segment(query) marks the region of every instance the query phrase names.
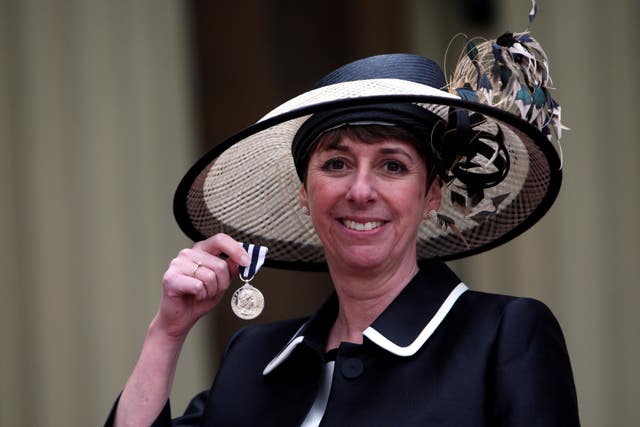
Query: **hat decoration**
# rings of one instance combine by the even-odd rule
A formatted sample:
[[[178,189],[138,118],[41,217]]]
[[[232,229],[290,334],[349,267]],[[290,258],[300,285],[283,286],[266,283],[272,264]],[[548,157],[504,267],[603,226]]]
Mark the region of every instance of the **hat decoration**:
[[[562,130],[560,106],[549,94],[552,89],[547,56],[538,42],[527,33],[504,33],[501,37],[477,43],[469,40],[449,82],[436,63],[427,58],[409,54],[388,54],[361,59],[338,68],[319,81],[314,88],[282,104],[254,124],[217,145],[192,166],[179,185],[174,200],[174,213],[181,228],[192,239],[199,240],[222,231],[237,239],[269,247],[271,255],[264,265],[293,269],[326,270],[323,248],[310,220],[299,208],[298,194],[308,160],[319,137],[324,132],[344,126],[377,125],[403,126],[424,136],[427,152],[434,157],[435,171],[442,181],[443,201],[434,221],[424,221],[417,235],[417,255],[419,259],[438,257],[444,260],[455,259],[482,252],[509,241],[529,228],[546,213],[558,194],[561,178],[561,162],[553,143],[560,139]],[[537,8],[534,0],[530,20],[536,17]]]
[[[561,153],[560,141],[563,129],[569,129],[561,123],[561,107],[552,97],[549,91],[553,90],[548,58],[540,43],[526,31],[518,33],[507,32],[495,39],[485,40],[478,44],[470,39],[465,43],[464,52],[457,64],[449,83],[449,89],[463,99],[488,105],[510,112],[535,125],[549,140],[557,143]],[[509,164],[509,156],[499,133],[493,136],[484,133],[460,138],[445,138],[443,147],[457,154],[456,164],[441,176],[449,188],[452,206],[467,218],[482,221],[489,215],[496,212],[498,205],[509,195],[503,194],[488,198],[484,198],[484,190],[500,182],[507,175]],[[449,228],[468,245],[462,234],[456,229],[454,220],[442,213],[437,213],[437,222],[442,229]],[[465,117],[465,111],[453,109],[457,115],[449,118],[449,128],[459,133],[461,129],[459,122],[461,117]],[[537,2],[533,0],[528,23],[533,23],[537,14]],[[485,150],[493,161],[477,161],[479,152]],[[492,172],[486,170],[489,162],[496,169]],[[461,139],[463,148],[456,145],[454,139]],[[480,174],[468,172],[473,169],[478,170]],[[493,139],[493,143],[485,144]]]
[[[531,37],[528,32],[514,33],[507,32],[496,39],[485,41],[477,45],[470,40],[465,44],[466,55],[457,64],[451,83],[457,93],[461,98],[494,106],[517,114],[537,127],[551,138],[560,139],[562,129],[568,129],[561,124],[561,106],[551,97],[550,90],[552,90],[547,56],[538,41]]]

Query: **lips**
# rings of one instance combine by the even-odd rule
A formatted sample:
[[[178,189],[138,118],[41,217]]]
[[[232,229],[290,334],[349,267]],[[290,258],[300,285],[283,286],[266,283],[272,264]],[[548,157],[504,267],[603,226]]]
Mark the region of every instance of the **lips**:
[[[370,231],[382,226],[384,223],[384,221],[376,221],[358,222],[353,220],[345,219],[340,219],[341,223],[348,228],[352,230],[359,231]]]

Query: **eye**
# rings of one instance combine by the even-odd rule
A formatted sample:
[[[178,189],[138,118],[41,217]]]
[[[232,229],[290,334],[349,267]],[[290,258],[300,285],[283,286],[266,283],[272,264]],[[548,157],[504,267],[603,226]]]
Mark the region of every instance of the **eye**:
[[[322,165],[322,170],[333,171],[340,171],[345,169],[346,167],[346,163],[343,159],[339,158],[332,158],[328,160]]]
[[[396,173],[401,173],[406,171],[407,167],[401,162],[397,160],[388,160],[384,162],[384,168],[387,172]]]

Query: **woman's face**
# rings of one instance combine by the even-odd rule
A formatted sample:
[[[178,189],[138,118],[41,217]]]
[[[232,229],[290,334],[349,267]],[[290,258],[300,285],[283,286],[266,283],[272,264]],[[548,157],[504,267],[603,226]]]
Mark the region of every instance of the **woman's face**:
[[[406,262],[415,265],[416,255],[416,238],[419,225],[431,209],[438,209],[441,197],[438,184],[434,183],[428,192],[426,187],[427,173],[424,161],[412,144],[393,138],[388,138],[378,142],[363,142],[344,136],[334,142],[319,145],[309,160],[306,183],[300,190],[300,205],[308,207],[313,224],[323,244],[328,263],[332,268],[361,269],[394,269]]]

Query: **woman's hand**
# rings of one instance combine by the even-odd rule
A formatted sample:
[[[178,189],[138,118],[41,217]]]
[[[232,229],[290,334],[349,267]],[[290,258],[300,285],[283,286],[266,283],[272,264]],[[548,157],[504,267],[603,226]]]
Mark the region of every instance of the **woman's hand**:
[[[150,425],[160,412],[168,399],[182,345],[189,331],[197,320],[217,305],[228,288],[231,280],[238,272],[238,265],[247,266],[250,261],[248,254],[237,241],[224,234],[218,234],[198,243],[189,249],[183,249],[171,262],[163,278],[163,290],[159,309],[148,330],[139,359],[121,395],[116,412],[114,424],[116,427]],[[228,259],[220,258],[220,254],[226,254]]]
[[[239,242],[224,234],[217,234],[207,239],[197,243],[192,248],[182,249],[171,262],[163,277],[163,291],[159,309],[153,322],[156,327],[171,337],[179,340],[183,339],[197,320],[215,307],[219,302],[228,288],[232,279],[238,272],[238,265],[245,266],[249,264],[249,256]],[[229,256],[226,260],[220,257],[220,253]]]

